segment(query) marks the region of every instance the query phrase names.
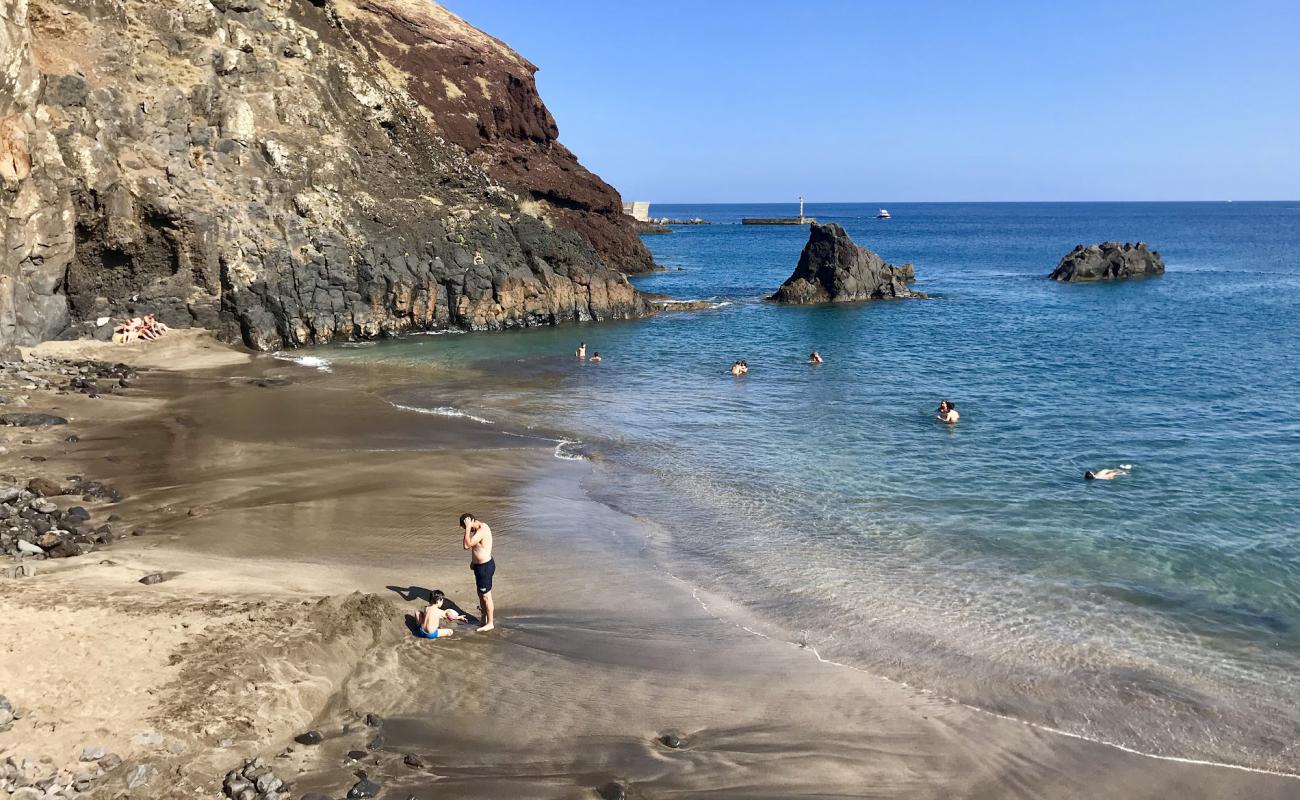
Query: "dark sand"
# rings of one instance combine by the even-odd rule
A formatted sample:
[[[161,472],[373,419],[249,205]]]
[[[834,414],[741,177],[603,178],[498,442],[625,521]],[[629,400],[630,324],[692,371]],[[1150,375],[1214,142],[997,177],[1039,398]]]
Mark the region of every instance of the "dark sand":
[[[1289,798],[1300,796],[1300,781],[1287,777],[1145,757],[995,717],[819,659],[808,650],[748,632],[745,614],[678,581],[655,564],[644,525],[589,499],[581,484],[592,477],[587,464],[556,460],[550,442],[505,435],[492,427],[393,409],[376,395],[403,377],[369,370],[327,375],[266,359],[251,365],[152,377],[153,389],[173,399],[149,413],[104,424],[87,436],[76,457],[86,464],[113,465],[128,496],[123,511],[165,534],[116,549],[113,559],[147,558],[182,572],[166,587],[199,595],[314,597],[370,591],[393,601],[391,622],[346,678],[326,681],[333,694],[311,722],[328,735],[325,744],[293,753],[294,796],[317,789],[341,798],[361,766],[384,785],[387,798],[589,798],[612,781],[625,781],[633,797],[1074,797]],[[463,627],[448,641],[410,637],[402,613],[422,606],[410,597],[438,587],[467,610],[476,602],[455,518],[465,509],[481,515],[496,531],[498,631],[481,635]],[[228,745],[217,754],[233,768],[244,756],[276,754],[295,731],[282,726],[278,732]],[[357,723],[364,711],[384,715],[383,745],[359,765],[344,757],[377,733]],[[265,373],[291,378],[291,385],[260,388],[247,382]],[[682,735],[688,746],[673,751],[655,740],[666,732]],[[293,664],[298,681],[313,681],[310,660]],[[404,754],[419,755],[425,767],[404,766]]]

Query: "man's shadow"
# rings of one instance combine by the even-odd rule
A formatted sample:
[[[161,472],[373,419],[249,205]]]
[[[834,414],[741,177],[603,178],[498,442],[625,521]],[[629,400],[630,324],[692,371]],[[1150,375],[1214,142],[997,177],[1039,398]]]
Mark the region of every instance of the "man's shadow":
[[[428,603],[432,602],[433,590],[419,586],[409,586],[405,587],[389,585],[386,588],[396,593],[405,601],[419,600]],[[467,623],[476,627],[481,623],[476,616],[465,611],[449,597],[444,596],[443,609],[455,611],[464,616]],[[418,615],[414,613],[405,615],[405,621],[409,631],[414,635],[419,635],[420,625]]]

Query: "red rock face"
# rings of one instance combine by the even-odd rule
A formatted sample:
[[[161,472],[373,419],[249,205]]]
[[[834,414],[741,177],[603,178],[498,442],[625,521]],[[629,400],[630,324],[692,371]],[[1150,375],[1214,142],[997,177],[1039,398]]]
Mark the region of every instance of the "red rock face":
[[[432,130],[461,147],[498,182],[521,195],[546,205],[546,217],[556,224],[572,228],[588,239],[610,267],[633,273],[652,269],[652,258],[622,210],[622,201],[616,190],[580,164],[572,152],[559,143],[556,122],[539,97],[534,77],[537,68],[503,43],[428,0],[335,0],[333,4],[354,38],[384,64],[388,79],[400,83],[423,110]]]

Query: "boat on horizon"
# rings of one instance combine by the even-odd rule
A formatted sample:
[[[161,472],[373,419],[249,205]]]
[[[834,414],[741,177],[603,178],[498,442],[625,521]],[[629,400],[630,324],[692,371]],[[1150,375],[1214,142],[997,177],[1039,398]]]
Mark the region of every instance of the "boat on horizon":
[[[890,219],[892,218],[889,211],[887,209],[881,208],[876,216],[877,219]]]

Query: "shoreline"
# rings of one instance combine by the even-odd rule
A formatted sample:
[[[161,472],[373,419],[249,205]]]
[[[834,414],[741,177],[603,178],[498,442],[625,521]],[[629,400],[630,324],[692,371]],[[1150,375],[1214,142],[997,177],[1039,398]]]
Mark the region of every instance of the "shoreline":
[[[330,619],[321,629],[354,639],[372,634],[351,668],[322,679],[307,662],[273,681],[272,693],[316,685],[314,705],[268,726],[260,737],[216,751],[195,739],[184,754],[208,758],[207,781],[258,755],[269,757],[308,724],[325,732],[325,742],[271,763],[301,790],[348,791],[351,772],[341,750],[361,743],[363,713],[381,713],[386,743],[355,760],[384,785],[420,792],[457,785],[465,796],[497,796],[504,785],[524,796],[576,796],[620,781],[645,796],[731,786],[719,796],[804,796],[876,783],[910,796],[1002,796],[1013,787],[1038,786],[1040,796],[1094,796],[1100,781],[1212,797],[1230,791],[1282,797],[1294,791],[1293,778],[1232,764],[1208,765],[1137,753],[957,704],[848,666],[806,686],[788,676],[831,669],[793,644],[742,629],[743,615],[697,587],[683,594],[646,546],[641,522],[593,499],[584,486],[593,470],[475,422],[405,412],[341,378],[282,362],[243,362],[156,376],[162,398],[133,417],[90,422],[88,445],[131,440],[140,451],[125,456],[123,516],[172,533],[129,540],[102,551],[117,566],[103,567],[94,553],[21,581],[21,591],[38,599],[66,587],[65,574],[102,570],[104,585],[76,584],[89,597],[179,592],[190,598],[235,597],[271,604],[269,628],[301,606],[303,592],[343,605],[354,590],[372,592],[352,619]],[[410,638],[401,615],[419,604],[398,602],[384,591],[440,586],[469,608],[469,575],[442,519],[481,505],[500,518],[502,635],[468,636],[432,643]],[[182,572],[154,589],[121,581],[121,571],[148,567]],[[464,686],[453,677],[475,668],[487,672],[489,686]],[[654,740],[672,729],[684,734],[686,748],[666,749]],[[16,582],[0,582],[0,601],[9,607]],[[248,385],[261,376],[287,377],[288,385]],[[2,754],[13,752],[13,731],[0,734]],[[410,450],[365,449],[394,440]],[[299,419],[303,401],[311,402],[312,419]],[[308,614],[290,627],[315,625]],[[280,439],[258,440],[272,428]],[[413,753],[424,767],[403,763]]]

